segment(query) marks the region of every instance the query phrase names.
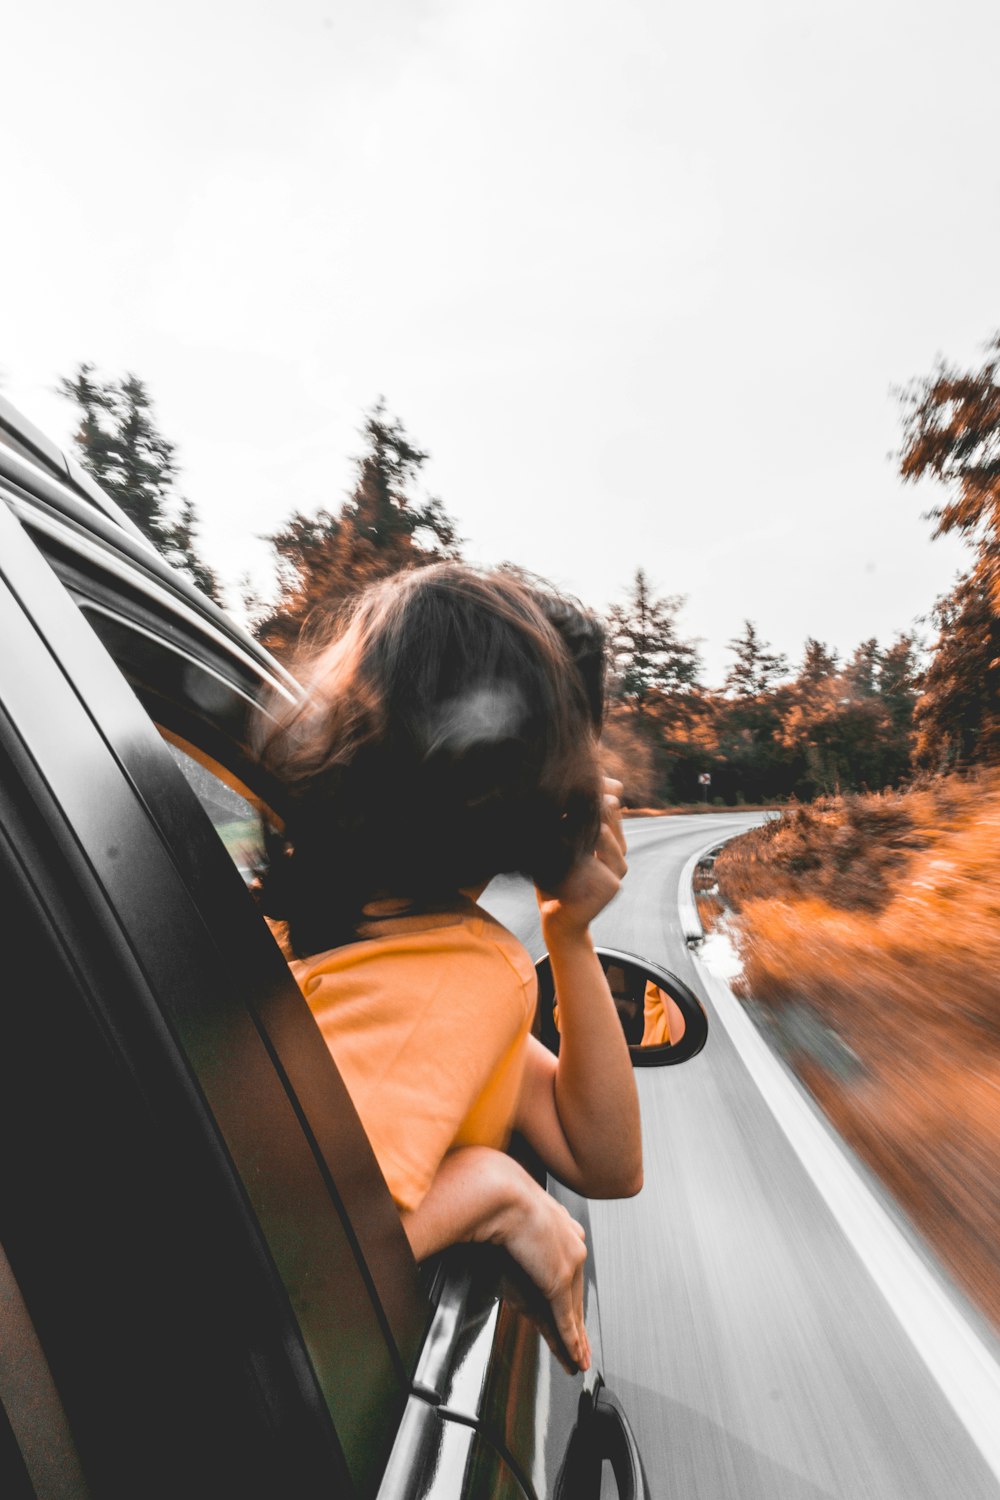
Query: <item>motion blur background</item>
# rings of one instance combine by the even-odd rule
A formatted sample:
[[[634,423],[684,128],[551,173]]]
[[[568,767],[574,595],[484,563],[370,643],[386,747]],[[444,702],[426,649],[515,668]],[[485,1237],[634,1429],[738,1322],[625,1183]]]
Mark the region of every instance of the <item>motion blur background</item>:
[[[0,391],[50,436],[72,449],[158,544],[283,655],[314,610],[327,611],[369,578],[445,555],[521,567],[573,592],[607,619],[613,656],[604,754],[634,814],[630,877],[601,925],[602,940],[663,960],[711,996],[712,1042],[684,1069],[641,1072],[647,1187],[635,1202],[594,1206],[610,1381],[628,1395],[650,1471],[690,1496],[995,1496],[1000,1464],[995,1422],[1000,1310],[1000,390],[1000,183],[996,78],[1000,7],[978,0],[779,0],[694,6],[639,0],[284,0],[177,0],[170,8],[46,0],[5,15],[0,121]],[[937,1322],[894,1298],[896,1261],[877,1271],[803,1164],[804,1125],[779,1128],[746,1037],[764,1038],[794,1096],[820,1108],[845,1147],[852,1192],[867,1182],[927,1274]],[[538,936],[533,892],[501,881],[491,898],[530,947]],[[700,855],[701,946],[678,920]],[[701,961],[711,948],[740,999]]]
[[[690,6],[584,0],[404,0],[175,3],[168,11],[105,0],[83,6],[52,0],[7,15],[0,125],[2,188],[0,375],[6,395],[56,438],[69,439],[75,414],[52,390],[83,359],[114,376],[132,369],[152,392],[162,427],[179,446],[183,491],[197,507],[204,553],[239,608],[237,579],[248,571],[260,592],[273,589],[273,557],[263,541],[292,510],[339,504],[350,487],[361,415],[380,394],[430,456],[424,478],[454,516],[468,556],[492,564],[512,557],[603,608],[622,595],[640,561],[660,593],[685,595],[684,631],[701,641],[707,682],[722,684],[728,640],[752,617],[766,640],[795,659],[810,634],[849,653],[861,640],[907,630],[949,584],[961,553],[951,538],[932,544],[921,490],[903,490],[890,456],[901,438],[893,387],[930,371],[937,353],[967,364],[994,330],[1000,206],[994,145],[1000,12],[991,4],[848,0]]]

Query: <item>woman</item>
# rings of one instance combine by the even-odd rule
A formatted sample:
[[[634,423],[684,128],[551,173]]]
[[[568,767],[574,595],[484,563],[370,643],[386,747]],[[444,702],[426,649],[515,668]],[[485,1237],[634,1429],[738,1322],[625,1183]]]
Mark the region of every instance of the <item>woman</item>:
[[[597,622],[571,602],[505,572],[487,573],[449,562],[393,576],[359,594],[335,629],[297,668],[308,698],[291,711],[279,709],[263,757],[285,785],[289,806],[285,842],[272,850],[261,882],[264,911],[286,922],[293,969],[358,1109],[418,1260],[454,1242],[488,1241],[504,1245],[547,1296],[568,1352],[585,1369],[591,1360],[583,1318],[584,1230],[504,1150],[513,1129],[521,1133],[558,1179],[587,1197],[629,1196],[642,1186],[641,1145],[634,1079],[615,1006],[589,936],[589,924],[613,897],[626,870],[618,785],[600,777],[596,740],[603,704],[603,638]],[[531,1036],[536,994],[533,965],[521,944],[475,902],[495,875],[518,870],[534,881],[560,1009],[562,1038],[558,1061]]]

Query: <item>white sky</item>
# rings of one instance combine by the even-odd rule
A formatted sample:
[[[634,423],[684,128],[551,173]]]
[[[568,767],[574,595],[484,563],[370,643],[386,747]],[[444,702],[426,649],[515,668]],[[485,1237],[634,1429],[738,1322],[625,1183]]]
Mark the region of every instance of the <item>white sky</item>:
[[[257,539],[296,508],[336,507],[349,489],[362,412],[380,394],[432,457],[425,472],[478,562],[519,561],[601,608],[623,595],[640,564],[660,593],[686,594],[681,628],[702,640],[707,680],[719,682],[745,616],[793,659],[811,634],[847,652],[869,634],[888,641],[949,585],[963,551],[921,519],[933,493],[900,485],[889,455],[900,439],[893,387],[930,370],[938,353],[966,364],[1000,323],[999,6],[922,0],[719,0],[713,5],[591,0],[175,0],[171,6],[37,1],[5,15],[0,101],[0,379],[7,397],[64,444],[73,416],[51,389],[84,358],[110,376],[131,369],[146,381],[202,522],[201,551],[230,585],[247,569],[263,584],[271,575],[270,550]]]

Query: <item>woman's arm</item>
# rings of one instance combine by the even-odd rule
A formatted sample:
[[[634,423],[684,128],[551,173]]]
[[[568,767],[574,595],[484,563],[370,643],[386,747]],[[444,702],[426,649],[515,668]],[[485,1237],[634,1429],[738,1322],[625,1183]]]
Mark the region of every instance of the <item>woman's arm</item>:
[[[583,1228],[510,1157],[486,1146],[457,1148],[445,1157],[425,1197],[415,1210],[403,1212],[400,1217],[416,1261],[457,1242],[491,1243],[505,1247],[551,1304],[555,1324],[570,1356],[584,1370],[590,1365],[590,1349],[583,1318],[583,1266],[587,1255]]]
[[[590,939],[589,923],[613,898],[626,871],[625,846],[618,795],[621,784],[608,781],[601,832],[595,855],[581,860],[556,892],[538,894],[543,936],[549,954],[559,1010],[560,1048],[558,1060],[532,1038],[515,1126],[527,1138],[557,1178],[589,1198],[633,1196],[642,1187],[642,1155],[638,1101],[628,1049],[607,981]]]

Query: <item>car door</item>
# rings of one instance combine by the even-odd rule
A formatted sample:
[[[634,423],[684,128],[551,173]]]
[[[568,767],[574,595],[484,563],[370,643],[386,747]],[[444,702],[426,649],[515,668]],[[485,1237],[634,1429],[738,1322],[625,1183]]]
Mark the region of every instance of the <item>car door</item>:
[[[19,646],[0,677],[12,762],[9,807],[32,809],[38,825],[59,830],[51,858],[17,878],[45,889],[49,927],[67,927],[64,906],[86,912],[66,963],[80,967],[98,930],[114,936],[111,977],[92,981],[77,1009],[106,1009],[104,1028],[153,1103],[120,1105],[119,1133],[141,1140],[140,1115],[166,1155],[162,1171],[191,1185],[192,1198],[147,1189],[183,1246],[175,1255],[187,1320],[160,1318],[160,1404],[185,1385],[183,1346],[166,1334],[182,1326],[192,1356],[232,1404],[233,1437],[217,1443],[220,1464],[246,1457],[243,1492],[381,1495],[596,1494],[601,1462],[596,1417],[614,1409],[600,1393],[599,1315],[593,1278],[588,1282],[588,1323],[597,1358],[587,1378],[566,1370],[551,1347],[544,1309],[495,1257],[454,1251],[419,1278],[366,1140],[320,1036],[234,866],[246,862],[245,835],[271,794],[248,753],[247,720],[270,665],[204,617],[158,577],[122,551],[62,494],[44,512],[15,494],[15,505],[52,569],[11,515],[0,515],[6,627]],[[140,1355],[125,1338],[124,1351],[85,1400],[86,1380],[70,1354],[54,1355],[70,1421],[112,1474],[134,1477],[139,1460],[107,1459],[115,1442],[99,1414],[142,1386],[124,1373]],[[13,1259],[24,1275],[47,1222],[41,1218]],[[44,1317],[58,1274],[32,1282],[31,1303]],[[124,1336],[130,1320],[108,1287],[106,1320]],[[96,1276],[117,1234],[113,1214],[90,1266]],[[212,1225],[205,1272],[191,1244]],[[139,1323],[150,1292],[131,1288]],[[262,1476],[281,1472],[284,1487],[269,1492]],[[126,1170],[108,1167],[107,1197]],[[44,1037],[29,1049],[44,1072]],[[131,1183],[145,1176],[144,1155],[131,1167]],[[143,1421],[160,1430],[143,1398]],[[187,1405],[211,1413],[210,1400]]]
[[[143,1453],[161,1453],[164,1471],[180,1466],[186,1488],[164,1482],[162,1494],[237,1492],[198,1478],[212,1431],[220,1467],[240,1473],[241,1493],[374,1493],[406,1400],[406,1366],[423,1335],[416,1277],[402,1243],[391,1286],[412,1294],[392,1325],[370,1276],[370,1263],[388,1266],[390,1250],[365,1255],[359,1245],[403,1239],[390,1209],[351,1213],[346,1205],[368,1166],[368,1144],[323,1048],[324,1127],[338,1136],[337,1176],[300,1117],[311,1063],[308,1028],[288,1031],[275,996],[288,977],[267,932],[246,914],[242,884],[144,712],[60,584],[7,512],[1,518],[5,814],[11,879],[39,904],[30,962],[40,942],[52,974],[44,998],[64,1006],[17,1003],[8,987],[5,1103],[24,1158],[4,1193],[6,1251],[43,1339],[74,1430],[112,1493],[161,1493],[158,1480],[141,1470]],[[60,1158],[98,1126],[98,1102],[109,1113],[88,1157],[86,1201],[69,1210],[82,1168]],[[92,1037],[75,1091],[68,1036]],[[146,1141],[145,1151],[119,1161],[110,1141]],[[303,1075],[298,1096],[289,1085],[285,1060]],[[87,1308],[103,1308],[98,1322],[87,1324]],[[117,1207],[144,1202],[141,1214]]]

